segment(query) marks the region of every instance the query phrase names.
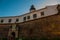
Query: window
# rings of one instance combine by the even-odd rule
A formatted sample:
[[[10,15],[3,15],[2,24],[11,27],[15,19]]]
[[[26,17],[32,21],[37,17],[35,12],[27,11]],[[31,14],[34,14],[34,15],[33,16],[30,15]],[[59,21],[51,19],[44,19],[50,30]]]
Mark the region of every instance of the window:
[[[44,14],[44,12],[41,12],[41,16],[45,15]]]
[[[20,19],[16,19],[16,22],[20,21],[18,20]]]
[[[38,16],[35,14],[34,13],[33,18],[36,18]]]
[[[26,21],[26,17],[22,18],[25,20],[23,21]]]
[[[30,16],[27,16],[27,19],[30,19]]]
[[[3,20],[1,20],[1,23],[3,23]]]
[[[11,22],[11,19],[9,19],[9,22]]]

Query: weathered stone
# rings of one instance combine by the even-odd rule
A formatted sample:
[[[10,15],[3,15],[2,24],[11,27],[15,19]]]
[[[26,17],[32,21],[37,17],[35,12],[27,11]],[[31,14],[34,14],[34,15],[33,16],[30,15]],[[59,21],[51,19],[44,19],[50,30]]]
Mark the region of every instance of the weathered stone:
[[[28,38],[34,38],[34,37],[38,38],[38,39],[42,37],[51,38],[56,37],[54,36],[60,37],[60,36],[57,35],[60,35],[60,15],[53,15],[51,16],[45,17],[33,20],[21,23],[15,23],[18,24],[20,26],[19,35],[19,37]],[[8,28],[9,29],[11,24],[0,24],[0,33],[2,33],[2,35],[0,34],[2,36],[6,36],[6,33],[8,35],[8,30],[9,32]],[[7,29],[4,29],[5,28]],[[7,37],[8,37],[9,36],[7,36]]]

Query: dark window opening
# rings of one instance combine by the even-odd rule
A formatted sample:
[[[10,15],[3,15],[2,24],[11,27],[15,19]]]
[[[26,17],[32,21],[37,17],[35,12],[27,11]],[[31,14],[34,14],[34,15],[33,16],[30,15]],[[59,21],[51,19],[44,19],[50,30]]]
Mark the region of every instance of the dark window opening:
[[[30,16],[27,16],[27,19],[30,19]]]
[[[9,19],[9,22],[11,22],[11,19]]]
[[[15,36],[15,32],[12,32],[11,34],[14,38]]]
[[[26,21],[26,17],[22,18],[25,20],[23,21]]]
[[[44,14],[44,12],[41,12],[41,16],[45,15]]]
[[[1,23],[3,23],[3,20],[1,20]]]
[[[37,16],[37,14],[35,14],[34,13],[33,18],[36,18]]]
[[[20,21],[18,20],[20,19],[16,19],[16,22]]]

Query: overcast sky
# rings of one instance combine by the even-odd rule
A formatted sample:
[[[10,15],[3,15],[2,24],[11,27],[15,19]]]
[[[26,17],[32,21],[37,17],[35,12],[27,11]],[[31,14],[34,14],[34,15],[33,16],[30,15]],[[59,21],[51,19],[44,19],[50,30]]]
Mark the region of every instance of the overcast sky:
[[[60,3],[60,0],[0,0],[0,17],[9,16],[16,16],[24,14],[30,11],[29,10],[29,9],[32,4],[34,5],[36,9],[40,9],[48,5],[55,5]]]

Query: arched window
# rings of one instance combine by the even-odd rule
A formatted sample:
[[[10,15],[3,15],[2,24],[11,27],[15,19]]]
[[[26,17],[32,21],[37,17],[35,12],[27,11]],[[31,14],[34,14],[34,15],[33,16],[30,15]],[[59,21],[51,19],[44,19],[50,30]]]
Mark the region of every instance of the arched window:
[[[24,17],[23,20],[26,21],[26,17]]]
[[[1,22],[2,24],[4,20],[1,20]]]
[[[33,14],[33,18],[37,18],[37,14]]]
[[[10,18],[8,22],[11,22],[12,18],[11,20]]]
[[[16,22],[20,21],[18,20],[20,19],[16,19]]]

